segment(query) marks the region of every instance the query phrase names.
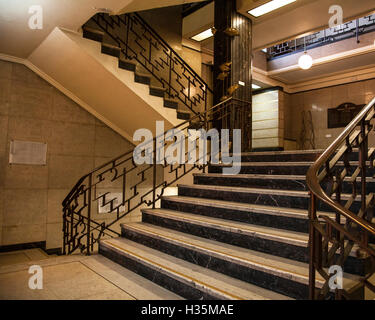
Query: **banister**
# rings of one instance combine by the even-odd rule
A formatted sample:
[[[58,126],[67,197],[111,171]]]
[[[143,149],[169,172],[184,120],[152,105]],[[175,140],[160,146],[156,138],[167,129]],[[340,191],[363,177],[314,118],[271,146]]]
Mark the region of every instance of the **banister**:
[[[141,20],[143,24],[147,26],[147,27],[165,46],[169,48],[169,50],[175,54],[187,67],[206,87],[212,94],[213,92],[213,91],[208,85],[190,66],[171,46],[158,34],[156,30],[151,27],[137,12],[133,13],[137,18]]]
[[[355,298],[359,297],[352,294],[351,288],[331,288],[330,282],[331,280],[330,267],[335,265],[347,269],[348,258],[355,244],[367,254],[364,258],[363,262],[362,278],[358,279],[354,288],[364,293],[365,287],[371,290],[375,287],[367,281],[375,272],[375,250],[369,243],[369,236],[375,237],[375,226],[371,221],[375,204],[373,191],[368,194],[366,179],[367,161],[370,160],[370,168],[374,168],[374,148],[369,149],[368,144],[369,134],[374,128],[370,121],[375,117],[375,97],[354,117],[341,133],[318,158],[309,169],[306,176],[306,181],[310,194],[309,217],[309,293],[310,299],[330,299],[334,290],[334,297],[341,300],[344,296],[346,299]],[[324,215],[317,215],[318,201],[324,202],[337,215],[335,221]],[[345,205],[341,204],[341,194],[347,174],[352,188],[352,192]],[[349,154],[353,152],[353,147],[358,149],[358,164],[349,162]],[[321,288],[316,288],[316,271],[325,279],[325,285]],[[341,157],[343,157],[343,170],[336,166]],[[327,192],[323,190],[322,184],[329,182],[325,186]],[[360,177],[360,188],[357,184],[357,177]],[[347,218],[342,225],[341,217]],[[353,211],[358,210],[357,214],[350,210],[354,204]],[[360,204],[355,202],[360,196]],[[353,170],[353,165],[358,166]],[[330,197],[335,193],[335,198]]]
[[[345,141],[352,131],[357,127],[367,114],[375,105],[375,98],[373,98],[357,115],[344,130],[331,144],[319,157],[309,169],[306,176],[306,181],[311,193],[330,206],[345,217],[356,223],[365,229],[373,235],[375,235],[375,227],[364,219],[357,216],[347,209],[338,203],[333,201],[323,190],[318,179],[318,172],[319,170]]]
[[[62,203],[64,205],[69,200],[70,196],[74,193],[78,186],[82,184],[82,183],[90,174],[94,174],[96,172],[112,163],[113,163],[119,159],[131,154],[133,154],[134,150],[134,147],[133,149],[117,156],[111,160],[95,168],[80,178],[69,193],[65,198]],[[177,129],[196,119],[206,115],[211,112],[215,109],[233,100],[233,101],[246,102],[241,100],[230,97],[230,98],[227,99],[223,101],[208,109],[207,111],[199,113],[188,120],[186,120],[170,129],[166,130],[161,134],[160,135],[153,138],[152,140],[148,140],[149,143],[164,135],[170,130]],[[143,142],[146,143],[148,142]]]
[[[182,154],[184,158],[182,163],[169,163],[164,159],[162,163],[158,164],[155,157],[157,152],[156,143],[157,136],[147,141],[154,144],[153,155],[154,160],[152,164],[137,165],[134,161],[133,156],[134,148],[111,160],[82,176],[62,202],[63,210],[64,254],[69,254],[78,249],[89,254],[93,251],[94,244],[98,244],[104,234],[112,233],[116,235],[116,230],[109,228],[128,214],[142,205],[153,206],[162,198],[165,189],[173,185],[177,180],[196,169],[204,171],[209,162],[206,157],[211,151],[206,147],[204,156],[206,160],[192,164],[188,164],[189,156],[189,151],[184,150]],[[165,130],[164,135],[171,130],[180,128],[181,131],[188,130],[192,120],[199,119],[197,123],[200,129],[209,130],[214,122],[221,121],[221,127],[225,129],[244,128],[243,119],[249,119],[248,114],[251,104],[231,97],[205,111],[198,114],[191,119],[183,122],[169,130]],[[100,219],[100,208],[104,208],[103,215],[111,214],[108,219],[100,223],[94,219]],[[168,174],[160,178],[156,175],[157,165]],[[189,136],[185,134],[184,138],[186,143]],[[168,145],[164,141],[164,146]]]

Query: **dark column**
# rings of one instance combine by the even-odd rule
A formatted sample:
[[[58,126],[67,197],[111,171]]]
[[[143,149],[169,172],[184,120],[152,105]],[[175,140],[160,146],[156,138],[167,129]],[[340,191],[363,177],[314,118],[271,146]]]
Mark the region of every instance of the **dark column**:
[[[227,97],[231,96],[236,99],[249,102],[247,116],[243,121],[242,130],[247,131],[243,133],[243,138],[249,141],[243,141],[243,151],[248,151],[251,147],[251,95],[252,97],[251,87],[252,79],[251,74],[252,40],[252,24],[251,20],[237,12],[236,7],[236,0],[215,0],[215,26],[216,32],[214,36],[214,105]],[[229,70],[226,74],[222,69],[224,64],[228,64]],[[232,94],[229,89],[235,89],[237,85],[238,87]]]

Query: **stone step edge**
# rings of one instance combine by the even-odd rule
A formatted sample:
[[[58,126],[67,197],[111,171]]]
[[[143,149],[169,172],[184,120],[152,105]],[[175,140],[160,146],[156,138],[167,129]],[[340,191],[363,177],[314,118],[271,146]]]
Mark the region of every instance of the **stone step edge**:
[[[239,297],[215,287],[210,284],[205,283],[199,280],[188,276],[170,268],[169,267],[158,263],[148,258],[139,255],[135,253],[125,249],[113,243],[109,240],[104,240],[100,243],[108,248],[110,247],[119,253],[127,256],[135,260],[139,263],[146,264],[150,268],[154,270],[163,270],[167,271],[167,275],[175,279],[175,280],[183,282],[186,285],[191,286],[193,282],[195,289],[202,290],[211,294],[224,297],[230,300],[243,300],[243,298]],[[152,249],[150,250],[157,251]]]

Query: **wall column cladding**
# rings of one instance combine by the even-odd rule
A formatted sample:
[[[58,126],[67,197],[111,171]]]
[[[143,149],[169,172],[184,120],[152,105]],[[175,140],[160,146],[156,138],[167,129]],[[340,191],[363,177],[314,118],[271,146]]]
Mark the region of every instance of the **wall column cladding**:
[[[280,89],[276,88],[276,89],[257,94],[253,96],[252,112],[252,148],[260,150],[282,150],[284,147],[284,94]]]
[[[221,98],[229,95],[228,90],[231,86],[238,85],[238,89],[234,91],[233,96],[234,98],[250,102],[249,108],[251,108],[251,98],[252,94],[251,89],[252,78],[251,74],[252,48],[252,24],[251,20],[237,12],[236,7],[236,0],[215,0],[215,29],[217,30],[214,36],[214,104],[219,103]],[[227,62],[231,62],[230,71],[227,77],[223,80],[218,79],[219,74],[222,73],[220,66]],[[232,36],[224,32],[230,28],[234,28],[238,30],[238,35]],[[250,118],[247,126],[247,130],[251,130]],[[240,81],[245,85],[239,85]],[[251,110],[249,110],[249,115],[251,115]]]

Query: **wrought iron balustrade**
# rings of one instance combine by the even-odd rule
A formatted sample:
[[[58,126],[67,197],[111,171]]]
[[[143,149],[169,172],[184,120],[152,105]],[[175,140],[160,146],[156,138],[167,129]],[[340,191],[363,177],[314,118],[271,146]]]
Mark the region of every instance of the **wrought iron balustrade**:
[[[206,167],[210,162],[211,156],[209,144],[195,162],[189,165],[189,149],[182,153],[182,162],[169,164],[166,159],[158,163],[158,156],[162,147],[166,147],[176,142],[157,143],[158,136],[148,143],[153,146],[152,157],[152,164],[136,165],[133,156],[134,149],[102,165],[81,178],[63,201],[63,223],[64,243],[63,254],[70,254],[77,250],[89,255],[94,251],[100,239],[107,237],[115,237],[120,235],[119,226],[122,219],[130,213],[145,206],[155,208],[158,204],[166,189],[171,186],[182,177],[194,170],[204,171]],[[184,133],[182,145],[188,145],[188,141],[195,141],[200,146],[199,136],[194,139],[189,138],[187,130],[192,128],[196,130],[203,129],[207,131],[215,125],[223,129],[243,129],[251,120],[251,103],[230,98],[204,112],[199,113],[191,119],[173,128]],[[242,140],[245,145],[248,134],[246,130],[242,130]],[[202,159],[207,154],[207,162]]]
[[[116,16],[112,16],[106,13],[98,13],[85,24],[91,26],[104,32],[105,40],[111,42],[111,44],[121,48],[121,58],[123,59],[136,61],[143,69],[151,75],[156,82],[158,86],[165,88],[167,96],[171,99],[177,100],[195,115],[211,106],[212,91],[207,84],[181,57],[163,38],[136,13],[132,13]]]
[[[369,136],[374,131],[375,103],[375,97],[369,104],[365,106],[337,138],[323,153],[309,169],[306,178],[310,193],[309,221],[310,225],[309,237],[310,259],[310,299],[326,299],[333,296],[338,299],[351,299],[355,293],[362,291],[366,288],[375,292],[375,286],[368,280],[375,274],[375,247],[374,243],[375,227],[373,222],[375,202],[374,190],[367,184],[367,172],[375,167],[375,147],[369,147]],[[336,288],[332,293],[329,284],[330,277],[329,268],[335,265],[342,267],[345,273],[345,264],[348,260],[349,255],[354,252],[367,259],[368,262],[362,275],[357,277],[353,287]],[[335,216],[328,216],[317,211],[322,203],[333,209]],[[343,183],[350,183],[352,190],[351,194],[343,194]],[[317,274],[323,278],[324,284],[321,289],[316,289]],[[355,209],[354,203],[360,201],[360,208]]]
[[[334,28],[330,28],[319,31],[298,39],[292,40],[267,48],[267,56],[269,60],[286,56],[286,55],[301,52],[306,49],[308,50],[317,47],[329,44],[343,40],[355,37],[359,40],[359,36],[371,32],[375,32],[375,14],[370,15],[362,18],[350,21]]]

